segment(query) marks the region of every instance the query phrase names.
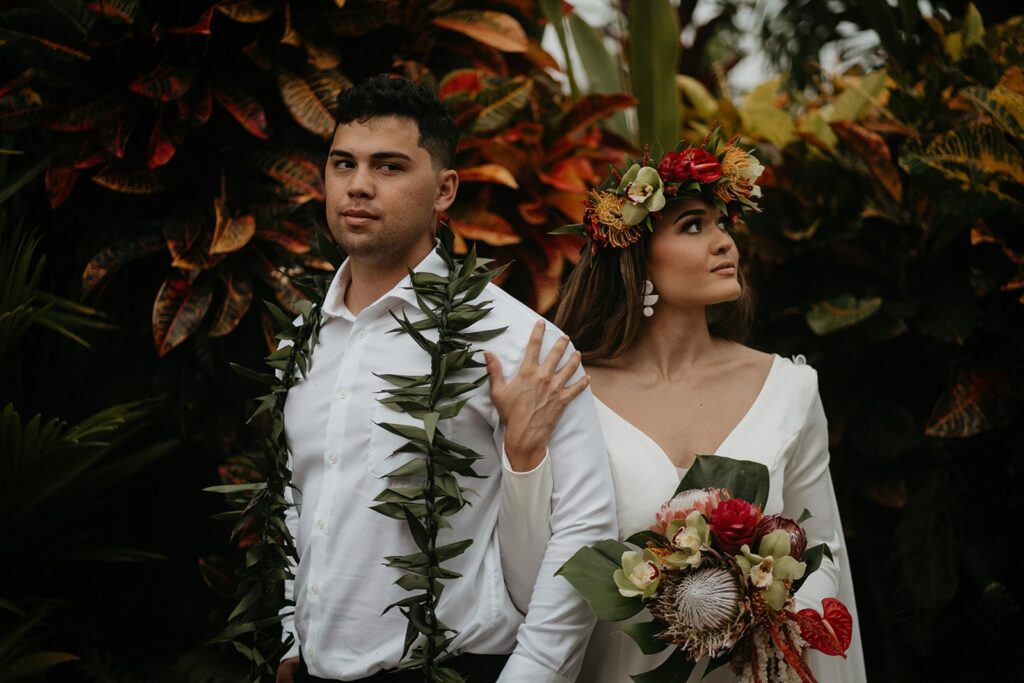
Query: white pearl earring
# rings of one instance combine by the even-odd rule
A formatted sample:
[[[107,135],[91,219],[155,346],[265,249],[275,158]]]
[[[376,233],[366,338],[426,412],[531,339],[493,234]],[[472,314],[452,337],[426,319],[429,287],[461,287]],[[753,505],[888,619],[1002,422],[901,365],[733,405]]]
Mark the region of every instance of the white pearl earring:
[[[653,309],[654,304],[658,301],[659,297],[658,295],[653,293],[654,289],[653,283],[649,280],[645,280],[644,287],[644,295],[642,298],[642,306],[643,304],[642,314],[646,317],[652,317],[654,312]]]

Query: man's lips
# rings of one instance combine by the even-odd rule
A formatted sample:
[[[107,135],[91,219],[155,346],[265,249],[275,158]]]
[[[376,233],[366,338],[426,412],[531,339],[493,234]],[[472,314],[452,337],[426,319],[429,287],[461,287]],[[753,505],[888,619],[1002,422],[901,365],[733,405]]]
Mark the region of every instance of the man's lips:
[[[359,209],[350,209],[342,212],[342,216],[347,224],[356,226],[360,225],[364,225],[372,221],[378,220],[378,215],[370,211]]]

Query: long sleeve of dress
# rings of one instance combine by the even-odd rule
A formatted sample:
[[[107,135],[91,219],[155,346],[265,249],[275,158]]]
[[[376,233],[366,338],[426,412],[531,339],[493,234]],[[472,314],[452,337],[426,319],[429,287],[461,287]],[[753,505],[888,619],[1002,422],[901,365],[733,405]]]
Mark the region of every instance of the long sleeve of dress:
[[[805,508],[813,515],[803,523],[809,548],[824,542],[831,552],[834,562],[825,558],[818,569],[806,581],[796,595],[798,609],[809,607],[821,611],[821,599],[836,596],[840,580],[840,566],[844,565],[845,550],[838,508],[829,469],[828,433],[826,417],[817,389],[816,373],[807,368],[813,377],[813,385],[809,388],[805,419],[801,430],[795,435],[790,458],[786,464],[783,494],[783,516],[798,520]]]
[[[853,621],[853,638],[845,657],[829,656],[814,650],[810,652],[810,664],[818,680],[840,683],[863,683],[867,680],[854,589],[838,506],[829,469],[828,430],[826,417],[817,387],[817,374],[807,366],[810,373],[806,417],[794,444],[794,449],[786,466],[784,490],[784,515],[797,520],[805,508],[814,515],[803,523],[808,539],[808,547],[824,542],[832,553],[833,561],[824,558],[818,570],[807,579],[796,594],[797,609],[810,608],[822,613],[822,598],[837,597],[850,611]]]
[[[550,457],[546,455],[539,465],[527,472],[515,472],[503,452],[502,465],[501,499],[499,508],[498,533],[503,573],[506,585],[513,603],[521,613],[526,613],[551,532],[551,497],[553,486]]]

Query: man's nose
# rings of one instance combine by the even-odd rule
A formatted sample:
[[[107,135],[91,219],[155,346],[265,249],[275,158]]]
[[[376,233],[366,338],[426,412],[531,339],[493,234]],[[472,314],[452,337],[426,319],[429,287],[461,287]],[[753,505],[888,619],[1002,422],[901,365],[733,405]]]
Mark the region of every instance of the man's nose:
[[[353,170],[350,176],[350,181],[347,190],[348,196],[352,198],[368,198],[374,196],[374,185],[370,169],[364,166],[359,166]]]

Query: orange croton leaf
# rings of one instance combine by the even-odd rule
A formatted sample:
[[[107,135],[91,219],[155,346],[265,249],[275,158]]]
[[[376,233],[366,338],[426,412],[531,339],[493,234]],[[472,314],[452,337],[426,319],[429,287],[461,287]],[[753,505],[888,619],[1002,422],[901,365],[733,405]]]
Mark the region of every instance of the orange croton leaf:
[[[553,167],[550,173],[545,173],[538,171],[538,177],[545,183],[559,190],[574,192],[585,193],[599,180],[590,161],[580,157],[561,159]]]
[[[1005,417],[1002,405],[1005,401],[1009,385],[1006,377],[995,369],[961,366],[954,371],[950,388],[937,400],[925,432],[926,436],[949,438],[968,438],[1004,423]]]
[[[521,239],[509,222],[499,215],[478,207],[463,207],[457,208],[453,206],[451,210],[451,228],[465,239],[481,241],[492,246],[505,246],[519,243]]]
[[[234,252],[245,246],[256,232],[256,222],[253,215],[232,216],[228,215],[226,204],[222,198],[218,198],[215,202],[215,222],[213,238],[209,250],[211,254],[220,254]]]
[[[526,52],[528,45],[528,38],[521,24],[513,17],[505,13],[487,10],[458,10],[434,18],[432,23],[437,26],[462,33],[479,42],[505,52]]]
[[[829,126],[836,135],[850,146],[856,154],[864,160],[870,170],[893,199],[898,202],[902,196],[902,180],[892,160],[891,153],[887,144],[881,136],[852,121],[844,120],[830,122]]]
[[[459,180],[463,182],[484,182],[500,184],[514,189],[518,189],[519,185],[509,170],[499,164],[489,164],[491,163],[458,169]]]
[[[198,329],[209,307],[212,297],[212,287],[210,278],[197,277],[184,270],[174,269],[166,279],[157,294],[152,313],[152,324],[154,340],[158,352],[161,357],[183,342]]]
[[[208,333],[210,337],[219,337],[227,335],[234,330],[250,308],[253,298],[253,287],[251,279],[242,272],[231,272],[225,282],[225,295],[214,317],[213,322]],[[241,483],[247,480],[241,479],[239,481],[223,482],[226,483]]]

